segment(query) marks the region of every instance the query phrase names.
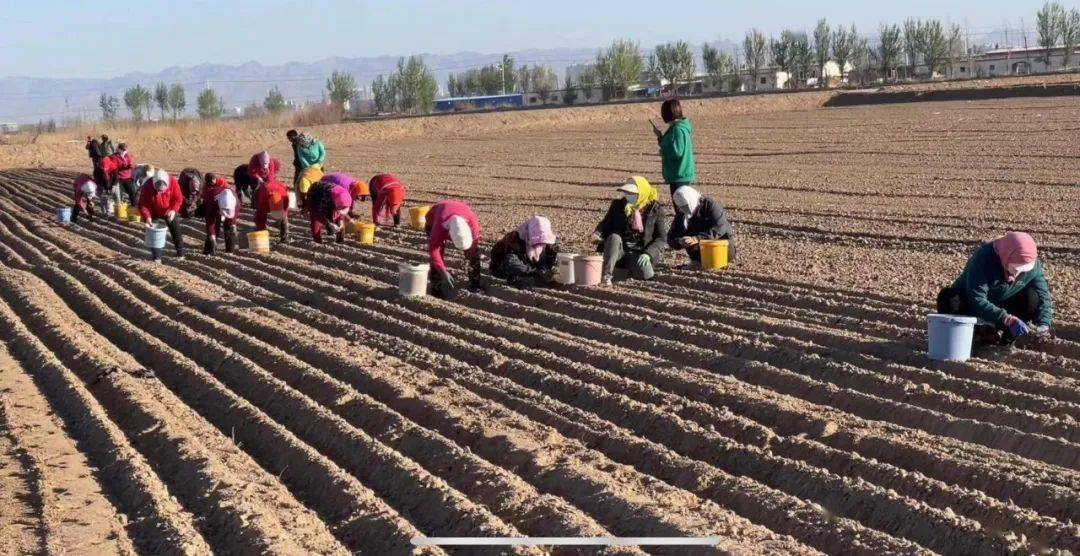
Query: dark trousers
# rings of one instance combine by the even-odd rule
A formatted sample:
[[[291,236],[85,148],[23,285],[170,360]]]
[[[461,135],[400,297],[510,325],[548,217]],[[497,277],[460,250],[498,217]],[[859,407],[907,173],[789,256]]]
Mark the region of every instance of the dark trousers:
[[[94,217],[94,210],[93,203],[88,201],[84,201],[81,203],[75,203],[73,207],[71,220],[72,224],[76,224],[80,214],[84,209],[82,205],[85,204],[85,209],[88,219],[92,224]]]
[[[611,234],[604,240],[603,263],[603,276],[613,276],[616,268],[624,268],[629,269],[631,274],[635,279],[644,280],[652,279],[655,274],[652,261],[644,267],[639,266],[637,262],[641,255],[646,253],[643,249],[626,246],[621,235],[617,234]]]
[[[170,233],[176,252],[177,256],[183,256],[184,254],[182,229],[179,224],[179,218],[175,217],[170,221],[164,221]],[[151,252],[153,260],[159,260],[161,257],[161,249],[152,248]]]
[[[1037,292],[1030,286],[1023,289],[1015,295],[1005,300],[1000,307],[1011,315],[1015,316],[1026,322],[1031,322],[1038,316],[1041,302]],[[960,289],[948,287],[941,290],[937,299],[937,309],[940,314],[947,314],[974,316]],[[1005,329],[1001,323],[994,323],[1000,328]]]
[[[137,194],[135,189],[133,179],[128,179],[126,180],[121,180],[118,182],[123,191],[128,197],[130,206],[137,206]]]

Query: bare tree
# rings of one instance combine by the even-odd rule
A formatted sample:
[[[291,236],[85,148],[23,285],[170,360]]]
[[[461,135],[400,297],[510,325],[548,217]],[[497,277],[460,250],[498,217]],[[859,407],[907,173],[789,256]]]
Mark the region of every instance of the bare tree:
[[[704,44],[702,52],[702,56],[706,71],[709,76],[710,83],[712,87],[720,87],[723,75],[734,73],[734,62],[728,53],[720,51],[709,44]]]
[[[1037,30],[1039,35],[1038,44],[1043,50],[1041,59],[1049,70],[1051,50],[1057,45],[1062,33],[1062,25],[1066,17],[1064,8],[1056,2],[1047,2],[1037,13]]]
[[[949,40],[943,27],[939,20],[929,20],[919,23],[919,52],[926,66],[930,76],[941,69],[943,65],[949,58]]]
[[[1062,42],[1065,47],[1063,61],[1063,67],[1068,68],[1070,64],[1073,49],[1080,41],[1080,9],[1074,8],[1066,14],[1062,14],[1061,34]]]
[[[829,60],[831,36],[830,29],[825,19],[820,19],[817,23],[813,34],[815,51],[814,52],[816,58],[817,68],[817,73],[824,82],[824,65]]]
[[[805,84],[807,78],[811,75],[811,71],[814,60],[813,52],[808,36],[802,32],[791,32],[789,37],[790,45],[790,64],[795,77],[794,87],[798,88],[801,84]]]
[[[668,43],[656,46],[655,52],[650,58],[649,72],[657,82],[668,81],[672,86],[673,90],[677,92],[679,83],[688,83],[693,78],[696,68],[694,58],[689,46],[684,40],[673,43]]]
[[[746,64],[750,72],[753,83],[753,90],[757,91],[759,74],[760,70],[768,64],[768,59],[769,53],[767,49],[765,37],[761,31],[755,28],[747,32],[744,40],[743,47]]]
[[[831,45],[833,56],[839,68],[841,79],[845,74],[845,68],[849,63],[854,52],[857,37],[854,24],[850,30],[840,27],[835,30],[832,35]]]
[[[904,50],[907,56],[909,77],[915,76],[922,40],[922,23],[918,20],[909,18],[903,24],[903,40]]]
[[[882,75],[884,79],[888,80],[891,71],[897,69],[902,52],[901,28],[897,25],[888,25],[882,24],[879,31],[879,37],[880,43],[877,52],[877,58]]]
[[[553,70],[547,65],[537,65],[532,68],[531,75],[531,80],[534,91],[538,94],[544,103],[548,100],[552,91],[558,87],[557,77]]]

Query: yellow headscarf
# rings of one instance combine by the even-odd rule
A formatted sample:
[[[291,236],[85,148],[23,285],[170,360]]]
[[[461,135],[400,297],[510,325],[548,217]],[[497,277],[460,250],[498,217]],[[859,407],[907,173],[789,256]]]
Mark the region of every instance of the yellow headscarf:
[[[300,192],[306,194],[312,185],[319,182],[323,177],[323,173],[321,169],[318,165],[313,165],[302,170],[300,179],[297,185]]]
[[[659,198],[657,190],[643,177],[639,176],[632,176],[631,180],[637,188],[638,196],[636,203],[634,205],[626,204],[626,215],[629,216],[636,210],[642,210],[650,204],[658,200]]]

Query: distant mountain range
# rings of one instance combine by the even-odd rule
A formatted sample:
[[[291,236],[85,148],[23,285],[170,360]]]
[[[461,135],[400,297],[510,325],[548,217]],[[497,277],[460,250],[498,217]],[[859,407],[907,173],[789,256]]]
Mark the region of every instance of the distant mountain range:
[[[200,91],[209,86],[221,95],[229,109],[261,102],[272,87],[277,86],[288,100],[300,103],[318,101],[324,97],[326,78],[334,71],[344,71],[354,76],[365,92],[372,80],[395,69],[398,57],[381,56],[365,58],[332,57],[310,63],[292,62],[280,65],[265,65],[252,61],[240,65],[202,64],[191,67],[171,67],[156,73],[136,72],[113,78],[43,78],[9,77],[0,78],[0,122],[31,123],[52,119],[59,123],[67,119],[97,120],[102,115],[98,103],[101,92],[113,95],[121,100],[121,114],[128,115],[122,103],[124,90],[139,84],[152,90],[156,83],[181,83],[186,89],[189,115],[194,112],[195,100]],[[594,60],[598,49],[594,48],[527,49],[508,53],[518,65],[548,64],[562,80],[566,66]],[[503,53],[489,54],[463,52],[454,54],[422,54],[423,58],[435,75],[441,88],[445,87],[445,76],[501,61]],[[734,43],[722,41],[714,45],[731,52],[734,48]]]

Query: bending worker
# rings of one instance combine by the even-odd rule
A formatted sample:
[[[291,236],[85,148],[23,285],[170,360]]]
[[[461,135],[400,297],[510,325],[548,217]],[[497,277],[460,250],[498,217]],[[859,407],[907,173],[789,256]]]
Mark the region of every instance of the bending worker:
[[[463,252],[469,265],[468,277],[470,290],[483,289],[480,279],[481,263],[478,245],[480,238],[480,231],[477,218],[468,205],[459,201],[445,200],[434,204],[426,216],[425,230],[428,236],[428,251],[431,268],[429,274],[433,294],[446,299],[450,299],[456,296],[456,286],[451,274],[444,261],[443,255],[444,245],[448,242]]]
[[[206,185],[203,191],[202,200],[202,206],[206,229],[206,239],[204,243],[204,254],[211,255],[215,254],[217,237],[219,229],[224,233],[227,254],[233,252],[237,243],[238,203],[237,194],[230,184],[223,178],[212,173],[207,173],[204,178]]]
[[[177,256],[180,260],[184,259],[183,237],[177,216],[183,202],[183,198],[178,181],[162,169],[157,169],[150,178],[146,180],[140,192],[138,205],[142,220],[147,227],[151,226],[154,219],[160,219],[164,221],[170,232]],[[160,262],[162,250],[154,248],[151,252],[151,259],[155,262]]]
[[[604,257],[601,286],[611,286],[616,268],[628,268],[635,279],[650,280],[654,278],[656,268],[662,260],[668,233],[668,224],[664,210],[658,201],[658,193],[644,177],[634,176],[619,188],[620,198],[613,200],[606,214],[597,227],[593,237]]]
[[[256,190],[255,197],[254,223],[256,231],[266,230],[269,217],[273,216],[278,222],[281,243],[288,242],[289,226],[288,217],[290,206],[288,191],[283,183],[273,180],[264,184]]]
[[[280,168],[280,162],[276,159],[271,157],[267,151],[263,151],[252,156],[248,164],[246,165],[247,179],[244,184],[245,188],[243,192],[245,191],[254,208],[255,202],[255,195],[259,187],[265,183],[272,181],[276,181],[278,172]],[[234,175],[234,181],[237,185],[239,195],[240,182]]]
[[[401,210],[405,197],[405,185],[392,174],[379,173],[370,180],[369,186],[372,202],[372,222],[378,225],[384,225],[392,217],[394,227],[400,226]]]
[[[203,176],[198,169],[188,167],[181,171],[178,179],[184,199],[184,203],[181,209],[181,217],[188,218],[198,214],[202,214],[202,208]]]
[[[509,285],[525,289],[540,286],[548,286],[552,282],[557,262],[558,248],[550,220],[541,216],[534,216],[521,225],[518,229],[507,234],[492,247],[490,267],[492,275],[507,280]]]
[[[320,181],[311,187],[307,201],[307,207],[313,239],[317,243],[322,243],[322,230],[325,226],[330,233],[336,236],[337,243],[344,243],[344,227],[352,218],[348,215],[352,205],[352,198],[347,188],[335,185],[324,181]]]
[[[368,188],[367,184],[354,178],[350,175],[340,172],[331,172],[323,175],[321,181],[330,183],[334,185],[343,187],[349,191],[354,202],[361,200],[366,200],[368,193]],[[350,217],[355,218],[356,216],[352,211],[350,206]]]
[[[981,326],[978,335],[984,343],[1008,343],[1030,333],[1049,334],[1052,321],[1052,304],[1049,289],[1041,264],[1037,258],[1037,247],[1033,238],[1024,232],[1009,232],[1003,236],[980,246],[969,259],[962,273],[952,286],[943,289],[937,297],[938,313],[974,316],[986,324]]]
[[[82,174],[75,178],[73,185],[73,195],[74,197],[71,220],[72,224],[77,224],[78,218],[81,212],[86,211],[88,220],[93,223],[94,211],[93,203],[97,194],[97,186],[90,175]]]
[[[734,261],[736,251],[732,226],[726,218],[724,207],[710,198],[703,196],[692,186],[685,185],[678,188],[673,195],[673,203],[676,208],[676,213],[668,235],[668,244],[673,249],[685,249],[690,259],[697,262],[701,262],[700,240],[728,239],[728,261]]]

